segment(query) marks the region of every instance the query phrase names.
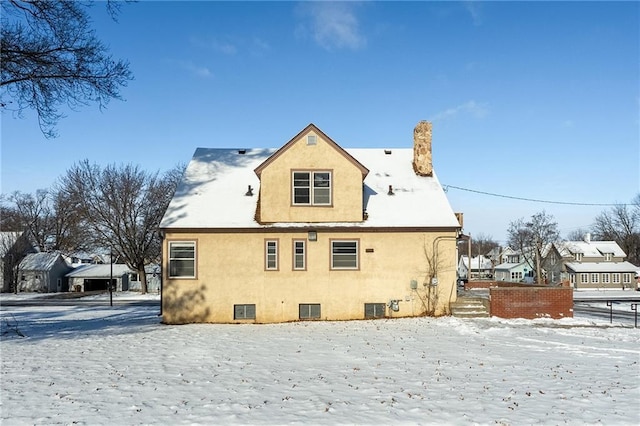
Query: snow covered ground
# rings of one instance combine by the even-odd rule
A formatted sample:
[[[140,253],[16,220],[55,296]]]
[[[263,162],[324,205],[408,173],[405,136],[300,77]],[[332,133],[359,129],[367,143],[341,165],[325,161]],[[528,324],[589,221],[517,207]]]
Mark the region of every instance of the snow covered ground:
[[[339,322],[303,322],[269,325],[197,325],[167,326],[159,323],[158,306],[79,306],[2,307],[0,422],[4,425],[99,424],[426,424],[577,424],[640,425],[640,329],[587,317],[559,320],[525,320],[428,318]]]

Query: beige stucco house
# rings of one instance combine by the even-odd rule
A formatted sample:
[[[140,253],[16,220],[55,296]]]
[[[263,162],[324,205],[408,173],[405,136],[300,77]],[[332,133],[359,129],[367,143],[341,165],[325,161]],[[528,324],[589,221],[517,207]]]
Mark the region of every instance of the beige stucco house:
[[[432,168],[431,155],[431,124],[421,121],[414,131],[414,147],[405,149],[344,149],[311,123],[279,149],[197,149],[160,225],[164,237],[163,256],[162,318],[165,323],[211,322],[216,323],[246,322],[267,323],[314,319],[337,320],[448,314],[450,302],[456,299],[456,239],[460,231],[459,223]]]

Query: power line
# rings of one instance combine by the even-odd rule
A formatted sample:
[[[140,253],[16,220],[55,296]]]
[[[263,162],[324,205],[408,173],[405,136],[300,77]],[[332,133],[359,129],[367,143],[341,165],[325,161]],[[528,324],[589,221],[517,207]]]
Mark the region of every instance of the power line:
[[[617,203],[589,203],[571,202],[557,201],[545,200],[521,197],[512,196],[476,190],[450,185],[443,185],[445,192],[450,188],[456,189],[469,192],[485,195],[502,198],[541,203],[561,205],[584,206],[599,206],[603,207],[624,206],[628,206],[631,204]]]

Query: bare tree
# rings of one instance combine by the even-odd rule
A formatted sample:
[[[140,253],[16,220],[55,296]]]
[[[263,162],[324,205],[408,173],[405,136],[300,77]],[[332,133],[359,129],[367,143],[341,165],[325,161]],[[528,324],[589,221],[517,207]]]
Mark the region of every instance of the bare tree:
[[[64,115],[57,110],[64,104],[73,109],[96,102],[102,110],[111,99],[120,99],[119,90],[133,78],[126,61],[112,59],[105,45],[100,42],[91,26],[86,9],[90,3],[70,0],[3,0],[1,6],[0,67],[1,71],[0,86],[3,99],[0,99],[2,109],[13,110],[19,118],[25,109],[34,109],[37,113],[41,131],[47,138],[56,137],[55,126]],[[107,2],[107,10],[115,17],[120,5],[116,2]]]
[[[495,248],[500,245],[494,240],[492,236],[480,233],[471,239],[471,249],[473,255],[485,255]]]
[[[77,217],[70,204],[63,199],[63,194],[56,190],[40,189],[33,194],[29,193],[15,192],[6,197],[7,202],[11,203],[11,207],[6,207],[10,214],[11,222],[6,224],[6,230],[21,231],[26,232],[30,240],[37,246],[40,251],[50,251],[57,250],[67,253],[86,248],[85,237]]]
[[[0,231],[22,231],[24,228],[24,224],[19,215],[15,207],[9,199],[9,195],[4,194],[0,194]]]
[[[577,228],[567,233],[566,237],[567,241],[582,241],[585,237],[586,235],[590,233],[590,230],[583,228]]]
[[[145,265],[158,260],[160,253],[161,242],[157,228],[177,185],[181,170],[181,166],[163,175],[147,173],[132,165],[117,166],[112,164],[103,168],[86,160],[73,166],[60,181],[60,186],[92,234],[91,239],[95,246],[110,249],[132,269],[139,273],[142,293],[147,292]]]
[[[558,223],[554,221],[553,216],[543,211],[533,215],[527,222],[522,218],[510,223],[508,231],[508,242],[511,247],[520,251],[531,268],[536,271],[536,282],[541,285],[543,281],[541,266],[543,254],[546,247],[559,239]]]
[[[628,261],[634,264],[640,264],[640,193],[634,199],[632,205],[617,205],[597,216],[593,226],[593,232],[595,237],[600,240],[609,240],[616,241],[625,252],[627,256]]]

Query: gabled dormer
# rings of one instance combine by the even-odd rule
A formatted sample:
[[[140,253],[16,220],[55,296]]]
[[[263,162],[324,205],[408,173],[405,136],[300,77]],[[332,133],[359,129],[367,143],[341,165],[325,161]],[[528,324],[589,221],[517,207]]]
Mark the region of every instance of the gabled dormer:
[[[256,168],[255,172],[260,180],[259,198],[256,219],[261,223],[283,223],[358,222],[363,221],[363,181],[369,170],[361,164],[313,124],[310,124]]]

